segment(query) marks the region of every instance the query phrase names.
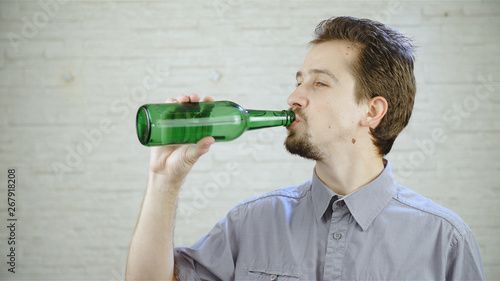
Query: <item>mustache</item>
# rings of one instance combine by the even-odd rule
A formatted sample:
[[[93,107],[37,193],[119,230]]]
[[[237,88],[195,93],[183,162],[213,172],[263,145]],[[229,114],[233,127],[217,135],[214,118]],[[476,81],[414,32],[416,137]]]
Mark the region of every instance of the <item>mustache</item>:
[[[295,112],[294,113],[299,120],[305,122],[307,122],[307,115],[306,117],[301,108],[291,107],[290,106],[289,111]]]

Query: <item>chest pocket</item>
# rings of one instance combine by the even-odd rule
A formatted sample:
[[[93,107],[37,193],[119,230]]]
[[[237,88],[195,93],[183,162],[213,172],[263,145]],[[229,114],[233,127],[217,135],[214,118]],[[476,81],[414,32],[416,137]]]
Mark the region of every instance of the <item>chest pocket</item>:
[[[271,269],[262,270],[256,269],[252,269],[248,271],[248,280],[255,280],[278,281],[299,281],[301,276],[297,273],[293,271],[287,271]]]

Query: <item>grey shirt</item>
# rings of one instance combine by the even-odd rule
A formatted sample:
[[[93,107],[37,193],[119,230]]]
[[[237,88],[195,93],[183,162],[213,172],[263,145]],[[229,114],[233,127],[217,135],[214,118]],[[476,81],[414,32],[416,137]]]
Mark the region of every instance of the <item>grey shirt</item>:
[[[240,203],[206,235],[192,246],[175,248],[175,274],[180,281],[203,280],[484,280],[480,249],[472,231],[458,215],[407,188],[395,183],[388,161],[385,169],[375,180],[347,196],[339,196],[325,186],[314,173],[313,179],[299,186],[281,189]]]

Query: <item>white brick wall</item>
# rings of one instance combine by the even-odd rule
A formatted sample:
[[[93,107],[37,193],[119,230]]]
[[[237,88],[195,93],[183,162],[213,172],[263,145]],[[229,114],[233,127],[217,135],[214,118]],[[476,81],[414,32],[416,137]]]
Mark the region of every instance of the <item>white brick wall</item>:
[[[314,28],[320,20],[337,15],[367,17],[383,21],[414,37],[419,48],[416,68],[418,91],[413,119],[389,155],[397,180],[460,214],[473,229],[482,249],[487,280],[500,280],[499,161],[500,125],[499,121],[500,3],[495,1],[373,2],[351,1],[251,1],[244,0],[173,1],[0,1],[0,8],[0,155],[1,184],[0,201],[0,280],[122,280],[128,245],[135,225],[146,185],[148,149],[138,143],[134,129],[134,113],[142,103],[159,102],[170,96],[194,92],[232,100],[248,108],[282,109],[287,107],[286,98],[294,86],[294,74],[301,64]],[[177,245],[189,245],[205,233],[239,201],[275,189],[304,182],[312,175],[313,163],[288,155],[281,146],[285,131],[278,128],[247,133],[235,142],[217,144],[197,165],[186,181],[179,205],[175,239]],[[8,252],[6,175],[9,167],[17,168],[18,184],[17,191],[16,274],[7,273],[5,266]],[[223,75],[217,84],[208,78],[213,70]],[[445,140],[433,139],[432,134],[436,129]]]

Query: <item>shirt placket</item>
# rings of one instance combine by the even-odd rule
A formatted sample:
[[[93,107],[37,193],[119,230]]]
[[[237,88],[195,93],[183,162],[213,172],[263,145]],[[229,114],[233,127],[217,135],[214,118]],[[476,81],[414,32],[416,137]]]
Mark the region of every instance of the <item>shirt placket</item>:
[[[344,201],[340,200],[333,203],[331,208],[332,208],[331,222],[329,230],[327,248],[325,260],[325,265],[324,269],[323,280],[341,280],[343,267],[343,262],[346,250],[347,227],[349,219],[349,213],[348,209],[345,205]]]

